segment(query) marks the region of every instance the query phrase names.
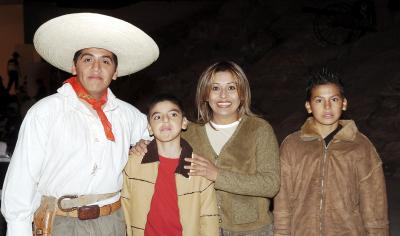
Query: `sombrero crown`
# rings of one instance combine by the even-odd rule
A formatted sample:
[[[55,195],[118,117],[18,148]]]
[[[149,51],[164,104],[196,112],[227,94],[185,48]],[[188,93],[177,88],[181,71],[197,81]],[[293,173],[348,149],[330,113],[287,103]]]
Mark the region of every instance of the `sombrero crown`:
[[[146,67],[155,61],[159,55],[159,50],[157,45],[151,37],[135,26],[125,21],[109,16],[93,13],[76,13],[60,16],[52,19],[46,22],[39,27],[34,36],[34,47],[42,58],[54,66],[60,69],[70,73],[73,63],[73,57],[76,52],[82,49],[95,47],[105,49],[114,53],[118,59],[118,76],[124,76],[138,71]]]

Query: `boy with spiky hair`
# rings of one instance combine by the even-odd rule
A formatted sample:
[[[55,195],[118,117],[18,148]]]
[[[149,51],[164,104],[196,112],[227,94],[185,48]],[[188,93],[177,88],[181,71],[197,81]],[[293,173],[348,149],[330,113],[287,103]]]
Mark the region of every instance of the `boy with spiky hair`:
[[[319,235],[330,236],[349,235],[353,236],[380,235],[388,235],[388,220],[386,190],[381,161],[373,145],[366,136],[359,132],[353,120],[340,120],[341,115],[347,108],[348,102],[344,95],[344,87],[338,76],[324,69],[322,71],[311,76],[306,89],[307,97],[305,107],[310,116],[300,130],[289,135],[283,142],[281,146],[281,188],[275,199],[274,220],[275,235],[308,236]]]

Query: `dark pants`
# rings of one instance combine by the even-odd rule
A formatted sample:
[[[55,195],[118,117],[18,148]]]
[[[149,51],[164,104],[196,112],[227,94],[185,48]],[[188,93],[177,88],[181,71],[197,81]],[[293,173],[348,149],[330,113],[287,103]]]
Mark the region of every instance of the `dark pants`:
[[[7,91],[10,91],[11,88],[14,83],[15,83],[15,90],[19,89],[18,88],[19,83],[18,82],[19,76],[17,71],[9,71],[8,76],[9,74],[9,79],[7,87]]]

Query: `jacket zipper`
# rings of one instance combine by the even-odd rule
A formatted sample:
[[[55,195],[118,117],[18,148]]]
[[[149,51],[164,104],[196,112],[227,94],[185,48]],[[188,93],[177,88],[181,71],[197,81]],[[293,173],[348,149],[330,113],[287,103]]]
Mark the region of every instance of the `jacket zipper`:
[[[327,152],[329,144],[328,145],[328,146],[325,145],[325,141],[323,141],[323,146],[324,150],[323,154],[322,171],[321,182],[321,186],[320,205],[320,236],[324,235],[323,234],[323,213],[324,197],[324,190],[325,168],[326,164]]]

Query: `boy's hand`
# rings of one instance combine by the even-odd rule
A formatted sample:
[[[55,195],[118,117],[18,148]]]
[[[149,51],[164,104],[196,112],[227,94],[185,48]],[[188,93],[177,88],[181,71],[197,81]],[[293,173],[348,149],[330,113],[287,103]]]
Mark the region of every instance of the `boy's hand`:
[[[134,155],[142,157],[147,153],[147,146],[150,142],[150,141],[142,139],[141,139],[129,150],[129,154],[132,155]]]
[[[202,176],[208,179],[208,180],[215,181],[217,177],[218,173],[218,168],[209,160],[203,157],[193,154],[193,158],[185,158],[185,161],[190,162],[192,164],[188,166],[184,166],[185,169],[189,169],[190,170],[189,175],[192,176]]]

